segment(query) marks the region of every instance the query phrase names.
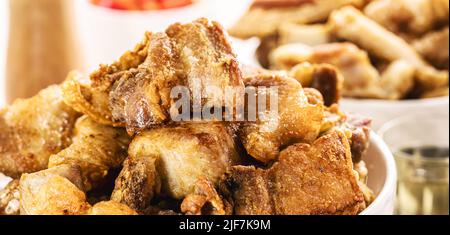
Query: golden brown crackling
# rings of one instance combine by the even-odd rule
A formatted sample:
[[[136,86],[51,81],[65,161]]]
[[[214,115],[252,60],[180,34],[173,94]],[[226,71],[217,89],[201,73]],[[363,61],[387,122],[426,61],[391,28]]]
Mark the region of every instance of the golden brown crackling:
[[[19,184],[19,180],[15,179],[8,183],[5,188],[1,189],[0,192],[0,215],[16,215],[20,214],[20,199]]]
[[[137,213],[125,205],[114,202],[100,202],[93,206],[88,203],[83,189],[83,185],[80,166],[67,164],[53,167],[49,169],[30,174],[23,174],[20,180],[19,187],[21,203],[20,213],[24,215],[120,215],[133,215]]]
[[[224,182],[231,193],[229,199],[234,205],[234,214],[248,215],[267,214],[357,214],[365,208],[364,197],[353,171],[349,142],[345,134],[339,131],[334,131],[319,138],[312,144],[295,144],[281,152],[278,162],[274,163],[269,169],[241,166],[233,167]]]
[[[88,211],[88,215],[138,215],[138,213],[127,206],[123,204],[113,201],[103,201],[98,203],[97,203]]]
[[[79,118],[75,125],[73,139],[73,143],[65,149],[58,153],[50,156],[48,166],[50,168],[65,164],[74,164],[81,168],[85,189],[89,191],[103,184],[109,172],[112,170],[120,167],[127,156],[127,150],[131,139],[123,128],[116,128],[99,124],[86,115]]]
[[[84,213],[88,209],[88,205],[86,202],[86,196],[82,190],[84,186],[82,182],[80,168],[73,165],[62,165],[49,169],[29,174],[23,174],[20,179],[19,189],[20,193],[21,214],[29,215],[44,214],[54,215],[56,214],[67,215]]]
[[[186,196],[183,201],[181,205],[181,212],[185,214],[192,215],[224,215],[230,212],[230,208],[226,208],[226,206],[217,192],[214,186],[211,182],[204,178],[199,178],[194,187],[194,192]]]
[[[151,33],[145,33],[143,41],[136,45],[134,49],[130,51],[126,51],[119,59],[110,65],[100,65],[100,68],[92,73],[89,77],[90,84],[83,84],[83,77],[79,72],[75,71],[70,72],[62,86],[64,95],[64,99],[67,104],[79,112],[88,115],[94,120],[104,125],[121,126],[125,125],[122,123],[112,121],[112,114],[109,105],[109,93],[112,85],[123,76],[125,76],[130,69],[137,68],[140,64],[144,62],[147,55],[147,48],[151,37]]]
[[[75,121],[79,115],[76,111],[71,108],[64,103],[60,86],[53,85],[43,90],[33,97],[28,99],[19,99],[9,106],[0,110],[0,172],[17,179],[23,173],[28,173],[38,171],[46,168],[50,155],[57,153],[69,145],[71,142],[70,138]]]
[[[324,116],[324,109],[323,100],[313,103],[308,103],[308,98],[300,83],[294,79],[281,74],[273,73],[265,73],[254,76],[244,78],[246,86],[251,86],[258,87],[263,86],[267,87],[274,86],[278,86],[278,114],[272,117],[268,120],[262,120],[260,119],[255,122],[244,123],[239,132],[240,137],[243,144],[249,155],[261,162],[266,163],[276,160],[280,151],[285,147],[293,143],[302,142],[311,143],[316,139],[320,132]]]
[[[124,167],[116,181],[116,186],[113,193],[112,199],[126,204],[132,208],[140,211],[144,211],[151,206],[150,201],[156,196],[168,197],[178,199],[183,199],[188,195],[194,193],[194,188],[198,179],[203,177],[210,181],[213,185],[217,185],[222,175],[228,168],[241,162],[232,133],[223,123],[188,123],[168,126],[145,131],[135,137],[129,147],[129,157],[125,162]]]
[[[82,79],[82,75],[78,71],[73,71],[68,74],[66,79],[62,85],[63,94],[65,103],[75,110],[88,116],[97,122],[104,125],[119,126],[123,126],[123,124],[112,121],[112,115],[108,107],[109,97],[105,91],[96,89],[89,86],[81,83]]]
[[[228,87],[243,88],[242,80],[236,56],[233,52],[225,32],[219,24],[202,18],[187,24],[172,24],[165,32],[155,33],[147,33],[144,40],[132,51],[127,52],[116,62],[110,65],[103,65],[90,76],[91,83],[85,86],[80,83],[79,78],[74,79],[74,74],[70,75],[67,83],[66,102],[81,112],[90,116],[96,121],[106,125],[125,126],[131,135],[148,128],[164,124],[170,123],[170,107],[176,101],[169,96],[173,87],[180,86],[185,86],[189,88],[193,99],[199,98],[202,106],[206,105],[222,107],[225,96],[219,92],[212,92],[207,89],[213,87],[223,90]]]
[[[111,197],[111,200],[124,204],[137,211],[143,212],[144,211],[151,207],[151,199],[161,191],[161,182],[157,171],[156,170],[156,159],[144,156],[137,159],[131,158],[127,158],[120,173],[115,182],[115,187]]]

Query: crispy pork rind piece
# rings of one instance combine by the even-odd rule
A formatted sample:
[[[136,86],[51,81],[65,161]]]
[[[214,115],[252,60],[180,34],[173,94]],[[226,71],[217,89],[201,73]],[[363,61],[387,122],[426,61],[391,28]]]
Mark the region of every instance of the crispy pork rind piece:
[[[83,116],[76,121],[72,144],[68,147],[60,152],[50,157],[48,167],[50,168],[61,165],[70,164],[80,166],[84,185],[86,190],[89,191],[98,187],[105,183],[108,175],[114,169],[120,168],[127,155],[127,150],[131,139],[123,128],[116,128],[109,126],[102,125],[97,123],[87,116]]]
[[[78,190],[89,191],[103,184],[110,170],[116,168],[120,167],[127,154],[127,148],[130,140],[125,130],[97,124],[86,116],[82,116],[76,123],[73,135],[73,142],[69,147],[54,155],[50,156],[48,163],[49,169],[32,174],[21,175],[21,190],[17,192],[25,203],[23,213],[40,214],[82,214],[86,203],[84,203],[85,197],[84,192],[80,193]],[[56,199],[54,202],[48,202],[40,208],[38,205],[40,202],[33,203],[35,194],[39,197],[35,200],[48,200]],[[57,198],[59,191],[63,192],[61,199]],[[67,179],[75,185],[67,184]],[[64,196],[66,192],[70,194],[65,199]],[[67,205],[62,201],[68,199]],[[67,186],[67,192],[63,189]],[[11,197],[11,202],[15,201]],[[41,195],[47,193],[49,195]]]
[[[87,115],[97,122],[105,125],[120,126],[124,126],[124,123],[114,122],[111,111],[109,107],[109,93],[113,84],[124,75],[126,75],[128,70],[135,69],[144,62],[148,54],[147,49],[149,46],[151,33],[146,32],[144,38],[133,50],[127,51],[121,56],[119,60],[110,65],[100,65],[99,69],[91,74],[88,79],[84,78],[82,74],[76,71],[70,72],[66,80],[63,84],[64,101],[69,105],[79,112]]]
[[[363,6],[365,1],[361,0],[326,0],[312,1],[308,0],[290,1],[282,0],[284,1],[256,1],[252,7],[249,10],[229,31],[232,36],[242,38],[258,37],[262,38],[276,33],[281,24],[288,22],[303,24],[326,21],[330,13],[334,10],[346,5]]]
[[[151,206],[151,200],[156,196],[163,196],[181,200],[194,192],[194,188],[198,179],[203,177],[210,181],[213,185],[217,185],[222,176],[228,168],[241,162],[234,139],[233,135],[223,123],[191,123],[164,127],[143,132],[136,136],[129,147],[129,157],[125,162],[124,167],[116,181],[116,185],[111,199],[125,204],[138,211],[144,211]]]
[[[264,68],[269,68],[270,66],[269,56],[271,51],[278,47],[279,43],[278,41],[279,39],[278,35],[271,35],[260,39],[260,44],[256,50],[255,54],[260,65]]]
[[[115,187],[111,196],[111,200],[122,203],[142,213],[145,213],[152,207],[151,202],[152,198],[161,193],[161,180],[156,168],[156,159],[147,156],[143,156],[138,158],[127,158],[120,173],[115,182]]]
[[[278,112],[274,115],[269,113],[275,108],[269,106],[264,119],[258,117],[256,122],[248,122],[243,124],[239,132],[241,140],[248,154],[259,161],[266,163],[276,160],[279,153],[283,147],[293,143],[302,142],[311,143],[316,139],[320,132],[322,123],[324,116],[324,108],[323,99],[318,91],[319,99],[309,99],[302,86],[298,81],[285,75],[265,73],[243,79],[246,85],[257,88],[255,94],[258,95],[258,90],[262,87],[278,87]]]
[[[64,97],[64,102],[75,110],[83,114],[88,115],[92,119],[100,124],[114,126],[118,127],[121,126],[125,126],[121,123],[112,121],[112,115],[109,109],[109,97],[107,92],[103,90],[94,88],[83,78],[82,74],[76,71],[71,71],[68,75],[62,86]]]
[[[181,205],[181,212],[188,215],[230,215],[232,208],[228,206],[224,202],[217,192],[212,183],[204,178],[200,178],[196,183],[194,188],[194,192],[186,196],[183,201]]]
[[[90,209],[87,214],[90,215],[138,215],[138,213],[127,206],[123,204],[113,201],[103,201],[98,203],[97,203],[93,206]]]
[[[48,158],[53,154],[57,153],[66,147],[71,143],[70,138],[75,121],[79,115],[77,112],[64,103],[60,87],[55,85],[48,87],[32,98],[26,99],[18,99],[11,105],[0,110],[0,171],[6,175],[17,179],[23,173],[29,173],[38,171],[47,168]]]
[[[0,215],[19,215],[20,213],[20,199],[19,184],[19,180],[15,179],[17,180],[13,180],[6,185],[6,187],[1,190],[0,191]]]
[[[20,187],[21,208],[20,210],[22,215],[67,215],[84,214],[89,208],[84,192],[80,189],[84,188],[82,181],[80,168],[76,166],[66,165],[62,165],[60,166],[45,170],[30,174],[22,174],[20,181]]]
[[[100,202],[93,206],[88,203],[85,194],[80,166],[66,164],[57,166],[46,170],[30,174],[23,174],[20,180],[19,186],[20,192],[21,206],[20,211],[22,215],[135,215],[137,213],[125,205],[115,202]]]
[[[91,83],[87,85],[81,85],[76,79],[68,79],[66,87],[67,94],[66,102],[82,112],[91,116],[94,120],[106,125],[125,126],[131,134],[151,127],[169,122],[172,114],[170,108],[175,102],[175,98],[171,97],[172,89],[178,86],[187,87],[191,93],[191,103],[199,101],[202,106],[224,107],[225,100],[225,88],[243,88],[241,74],[236,57],[232,50],[226,34],[218,23],[209,21],[205,19],[200,19],[191,23],[171,25],[164,33],[148,33],[142,43],[138,45],[134,51],[128,52],[117,62],[109,66],[103,66],[90,76]],[[76,77],[76,74],[70,74],[72,78]]]
[[[233,207],[235,215],[304,215],[343,214],[347,215],[360,213],[365,207],[364,196],[359,185],[357,176],[354,172],[349,141],[343,132],[336,130],[321,137],[311,144],[294,144],[281,152],[278,162],[274,163],[270,168],[266,169],[255,168],[254,166],[236,166],[231,169],[220,187]]]

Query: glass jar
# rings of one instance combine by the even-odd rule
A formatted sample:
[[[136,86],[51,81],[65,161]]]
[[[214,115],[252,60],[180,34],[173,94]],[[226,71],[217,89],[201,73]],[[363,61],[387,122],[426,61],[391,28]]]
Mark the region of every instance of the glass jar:
[[[437,116],[432,118],[424,115],[412,115],[399,118],[388,123],[380,129],[380,134],[391,149],[394,154],[396,160],[398,172],[398,182],[396,208],[396,213],[402,215],[449,215],[449,209],[449,120],[448,116]]]

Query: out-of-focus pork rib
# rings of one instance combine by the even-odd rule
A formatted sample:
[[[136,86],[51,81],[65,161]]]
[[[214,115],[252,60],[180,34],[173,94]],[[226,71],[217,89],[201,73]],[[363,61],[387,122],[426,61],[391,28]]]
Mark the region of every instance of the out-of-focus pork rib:
[[[416,51],[424,57],[428,61],[436,67],[442,69],[449,69],[449,28],[447,27],[439,31],[435,31],[425,35],[421,38],[413,42],[412,45]]]
[[[371,1],[364,9],[365,15],[377,22],[389,30],[397,34],[405,34],[411,37],[425,33],[434,29],[435,26],[441,23],[448,23],[449,9],[449,0],[378,0],[376,1]]]
[[[304,24],[325,21],[332,11],[346,5],[362,6],[364,4],[364,0],[300,0],[296,1],[279,0],[275,1],[256,1],[253,7],[239,20],[235,26],[230,29],[230,35],[241,38],[258,37],[264,37],[275,34],[281,24],[288,22]]]
[[[417,70],[418,74],[416,80],[419,86],[423,86],[427,90],[448,85],[449,77],[447,71],[439,71],[434,68],[425,61],[421,57],[408,43],[383,27],[374,21],[365,16],[358,9],[348,6],[333,12],[330,17],[329,23],[334,34],[339,38],[348,40],[367,50],[371,54],[377,57],[391,62],[399,60],[403,60],[414,66]]]

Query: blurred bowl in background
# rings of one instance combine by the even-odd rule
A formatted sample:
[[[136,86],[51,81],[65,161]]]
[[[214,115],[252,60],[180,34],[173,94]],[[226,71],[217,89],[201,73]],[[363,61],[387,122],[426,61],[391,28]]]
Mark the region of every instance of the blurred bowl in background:
[[[449,112],[449,96],[444,97],[426,99],[406,100],[393,101],[383,100],[357,99],[343,99],[340,104],[343,111],[361,114],[365,116],[373,118],[373,130],[378,130],[386,123],[396,118],[407,115],[411,115],[419,113],[431,118],[435,116],[442,116],[447,117],[446,122],[448,122]],[[445,123],[435,123],[439,126],[445,126]]]
[[[248,8],[252,1],[250,0],[199,0],[192,4],[184,7],[157,11],[129,11],[115,10],[94,5],[88,0],[77,0],[74,4],[75,14],[77,21],[77,28],[87,66],[88,71],[95,70],[100,63],[110,63],[120,57],[125,51],[133,48],[133,46],[142,40],[145,31],[163,31],[171,24],[178,22],[186,23],[201,17],[205,17],[217,21],[227,28],[234,24],[239,18]]]

